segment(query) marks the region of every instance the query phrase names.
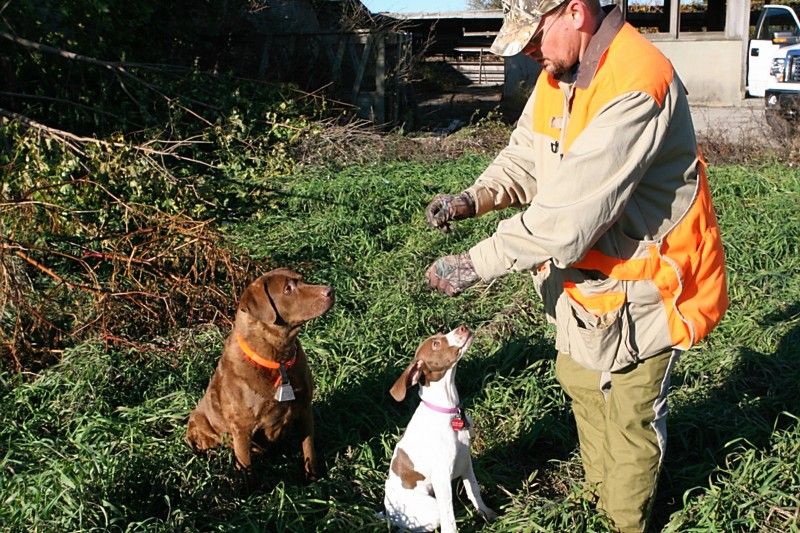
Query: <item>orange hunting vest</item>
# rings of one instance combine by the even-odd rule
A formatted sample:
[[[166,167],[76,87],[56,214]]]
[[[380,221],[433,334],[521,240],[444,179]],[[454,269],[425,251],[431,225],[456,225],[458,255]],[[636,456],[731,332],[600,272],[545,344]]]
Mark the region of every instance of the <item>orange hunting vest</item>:
[[[637,257],[629,258],[608,256],[593,248],[572,268],[599,271],[607,277],[622,281],[650,280],[657,286],[666,314],[670,337],[675,348],[687,349],[707,335],[719,322],[728,306],[723,248],[707,181],[705,163],[699,156],[697,183],[693,202],[676,224],[656,241],[644,244]],[[550,123],[550,117],[563,115],[565,96],[553,77],[543,72],[537,83],[533,123],[534,130],[555,139],[563,138],[563,153],[568,155],[569,147],[599,111],[612,100],[625,93],[642,92],[649,94],[661,106],[673,76],[673,66],[654,46],[644,46],[638,41],[647,40],[628,24],[624,24],[604,55],[589,86],[583,90],[575,86],[565,133]],[[564,289],[588,309],[601,309],[616,305],[617,294],[608,294],[608,302],[598,301],[597,295],[581,300],[581,294],[565,285]],[[626,54],[624,50],[637,50],[636,54]],[[648,67],[637,69],[637,64]]]

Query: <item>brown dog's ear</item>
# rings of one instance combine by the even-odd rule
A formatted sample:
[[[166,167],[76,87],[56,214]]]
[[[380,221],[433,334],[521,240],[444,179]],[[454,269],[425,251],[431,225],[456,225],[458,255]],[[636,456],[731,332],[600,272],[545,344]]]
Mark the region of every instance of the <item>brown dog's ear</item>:
[[[396,401],[400,402],[405,398],[408,388],[416,384],[417,384],[422,373],[421,369],[423,362],[419,360],[413,360],[401,374],[390,389],[390,394]]]
[[[240,300],[239,309],[248,314],[258,321],[268,324],[272,324],[276,322],[277,316],[273,305],[266,291],[268,291],[268,282],[269,278],[261,278],[246,288]]]

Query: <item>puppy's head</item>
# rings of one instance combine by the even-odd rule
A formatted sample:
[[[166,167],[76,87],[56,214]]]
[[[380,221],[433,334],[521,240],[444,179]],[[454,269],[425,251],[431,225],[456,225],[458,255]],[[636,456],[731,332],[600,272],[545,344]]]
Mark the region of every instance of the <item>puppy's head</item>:
[[[275,326],[292,328],[300,325],[327,312],[334,304],[334,288],[326,285],[312,285],[303,282],[300,274],[287,269],[277,269],[260,276],[246,288],[240,299],[238,311],[267,326]]]
[[[473,338],[472,334],[469,329],[462,325],[446,334],[436,334],[423,341],[417,349],[414,359],[406,368],[390,389],[390,393],[396,401],[402,401],[405,397],[408,388],[419,383],[423,385],[440,380],[448,370],[454,367],[470,346]]]

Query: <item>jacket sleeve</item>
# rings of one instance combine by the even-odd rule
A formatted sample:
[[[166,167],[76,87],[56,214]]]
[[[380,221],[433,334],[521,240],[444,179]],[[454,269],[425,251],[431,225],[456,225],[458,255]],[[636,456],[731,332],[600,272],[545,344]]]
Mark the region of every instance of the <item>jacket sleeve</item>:
[[[471,187],[467,189],[475,201],[477,215],[511,206],[520,206],[529,204],[536,193],[532,123],[532,111],[535,95],[535,91],[529,98],[507,146],[502,150]]]
[[[580,260],[596,241],[620,216],[634,190],[656,155],[668,133],[675,100],[668,95],[661,108],[647,93],[634,92],[621,95],[603,108],[575,140],[559,165],[555,176],[547,178],[548,187],[541,187],[531,204],[526,210],[500,222],[495,233],[469,250],[477,272],[483,280],[487,281],[513,271],[529,270],[551,259],[559,268],[565,268]],[[673,82],[670,91],[678,89]]]

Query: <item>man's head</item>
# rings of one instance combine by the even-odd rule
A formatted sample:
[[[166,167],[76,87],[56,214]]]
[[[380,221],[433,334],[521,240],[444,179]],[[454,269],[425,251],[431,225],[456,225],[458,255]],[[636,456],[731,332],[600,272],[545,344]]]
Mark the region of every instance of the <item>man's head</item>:
[[[503,0],[505,16],[503,25],[491,48],[494,53],[506,56],[514,55],[521,51],[541,64],[543,69],[552,75],[557,77],[571,69],[581,58],[591,37],[596,31],[601,20],[599,0]]]

